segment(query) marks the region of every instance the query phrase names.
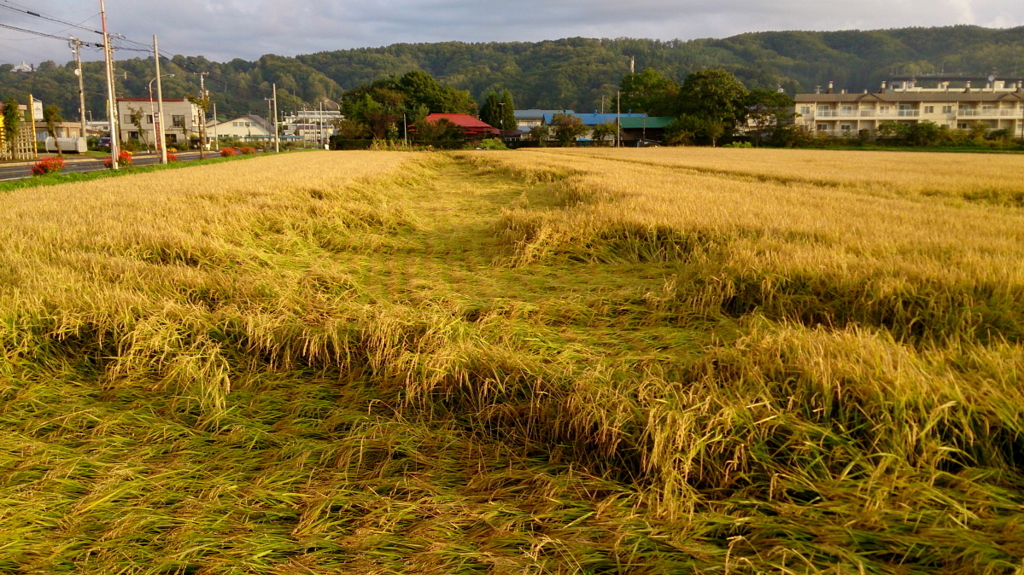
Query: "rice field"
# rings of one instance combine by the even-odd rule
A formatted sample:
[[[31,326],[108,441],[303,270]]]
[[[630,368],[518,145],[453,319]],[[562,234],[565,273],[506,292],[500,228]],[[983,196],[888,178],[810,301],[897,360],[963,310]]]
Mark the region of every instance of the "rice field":
[[[419,153],[379,152],[307,153],[0,193],[0,573],[290,574],[761,574],[1024,574],[1024,210],[1024,166],[1016,156],[686,148],[682,149]]]

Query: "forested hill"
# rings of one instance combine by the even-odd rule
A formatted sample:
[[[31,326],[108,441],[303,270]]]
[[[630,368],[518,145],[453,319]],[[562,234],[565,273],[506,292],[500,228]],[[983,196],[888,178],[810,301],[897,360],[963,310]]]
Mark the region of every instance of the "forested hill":
[[[874,88],[891,73],[954,72],[1024,76],[1024,28],[992,29],[970,26],[935,28],[911,28],[873,31],[748,33],[729,38],[682,41],[577,38],[533,43],[462,43],[406,44],[318,53],[294,58],[266,56],[253,63],[237,59],[225,64],[178,56],[164,65],[165,72],[177,74],[165,83],[165,97],[179,97],[198,90],[198,71],[210,71],[207,81],[220,115],[263,112],[271,83],[277,82],[283,111],[326,97],[336,100],[347,90],[383,76],[420,69],[457,88],[467,90],[480,102],[489,91],[511,90],[518,107],[568,108],[588,112],[611,100],[633,56],[637,72],[650,67],[679,82],[693,70],[712,67],[728,69],[750,88],[783,88],[790,93],[812,90],[831,81],[852,91]],[[0,98],[19,97],[29,92],[48,103],[58,103],[70,118],[76,111],[77,83],[72,66],[45,63],[34,74],[8,74],[10,66],[0,66]],[[129,73],[120,82],[119,94],[146,97],[146,85],[153,76],[151,59],[119,61],[118,69]],[[89,107],[98,118],[103,108],[101,65],[93,62],[86,71]]]
[[[937,28],[913,28],[876,31],[812,32],[767,32],[743,34],[729,38],[674,41],[635,39],[570,39],[532,43],[475,43],[400,44],[381,48],[335,51],[297,57],[300,61],[320,71],[347,89],[386,74],[399,74],[411,69],[421,69],[458,88],[468,90],[479,100],[489,92],[507,88],[513,92],[518,107],[569,108],[587,112],[599,106],[602,96],[613,97],[623,75],[629,71],[629,57],[635,57],[636,72],[651,67],[679,82],[690,72],[704,68],[723,68],[732,72],[750,88],[775,89],[780,86],[790,93],[812,90],[831,81],[850,90],[872,89],[895,70],[902,73],[959,72],[987,75],[995,70],[1002,74],[1016,73],[1024,76],[1024,27],[1000,30],[969,26]]]

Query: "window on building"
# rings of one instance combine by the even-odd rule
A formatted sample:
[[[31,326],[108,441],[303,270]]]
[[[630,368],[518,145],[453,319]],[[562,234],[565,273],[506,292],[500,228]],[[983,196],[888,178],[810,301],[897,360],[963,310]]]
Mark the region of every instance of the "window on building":
[[[935,107],[933,106],[925,106],[924,109],[924,113],[929,114],[934,114]]]
[[[960,122],[956,125],[958,129],[964,130],[968,129],[968,123],[966,122]]]
[[[842,113],[847,114],[852,114],[853,112],[853,106],[851,105],[843,105],[841,108]]]
[[[854,127],[850,124],[842,124],[840,127],[841,131],[846,132],[852,132]]]
[[[147,123],[151,125],[155,124],[154,123],[154,116],[152,115],[147,115]]]
[[[800,114],[805,115],[809,115],[811,112],[811,107],[809,106],[801,106],[800,109]],[[533,122],[528,122],[530,123],[526,123],[526,125],[535,125],[535,123]]]
[[[817,131],[828,131],[830,126],[826,123],[818,123],[817,126]]]
[[[953,106],[951,105],[944,105],[942,109],[942,113],[947,114],[951,114],[953,111]]]
[[[890,113],[891,106],[887,105],[881,105],[880,107],[879,105],[879,110],[880,114],[886,114]]]
[[[179,128],[185,128],[185,115],[172,115],[172,126]]]

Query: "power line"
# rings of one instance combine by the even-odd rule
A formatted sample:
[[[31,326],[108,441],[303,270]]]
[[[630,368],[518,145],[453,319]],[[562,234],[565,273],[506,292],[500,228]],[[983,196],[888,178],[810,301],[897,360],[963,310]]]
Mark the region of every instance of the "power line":
[[[0,6],[2,8],[28,15],[34,17],[68,26],[90,32],[102,35],[102,32],[91,29],[81,26],[81,24],[76,24],[45,15],[25,9],[19,9],[7,4]]]
[[[63,41],[67,41],[68,38],[31,30],[21,28],[5,24],[0,23],[0,27],[24,33],[32,34],[37,36],[49,38]],[[83,45],[102,48],[102,44],[83,43]]]

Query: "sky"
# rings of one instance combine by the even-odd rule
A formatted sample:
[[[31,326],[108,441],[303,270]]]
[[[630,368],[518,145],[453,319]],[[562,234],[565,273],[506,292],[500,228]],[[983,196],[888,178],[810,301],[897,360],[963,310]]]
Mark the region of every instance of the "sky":
[[[157,34],[162,54],[202,55],[213,61],[254,60],[267,53],[287,56],[360,47],[375,47],[398,43],[457,41],[536,41],[570,37],[683,39],[720,38],[753,31],[876,29],[964,24],[1001,28],[1024,26],[1024,12],[1018,0],[834,0],[814,2],[790,0],[588,0],[577,1],[523,0],[229,0],[105,0],[109,31],[148,45]],[[99,34],[18,12],[28,11],[94,30],[100,30],[100,0],[0,0],[0,24],[41,32],[62,38],[73,35],[90,42],[101,42]],[[61,65],[73,59],[66,41],[35,36],[0,27],[0,63],[39,63],[50,59]],[[82,54],[85,60],[100,60],[100,50],[88,47]],[[116,57],[126,59],[145,54],[120,50]]]

